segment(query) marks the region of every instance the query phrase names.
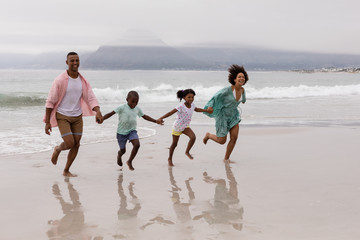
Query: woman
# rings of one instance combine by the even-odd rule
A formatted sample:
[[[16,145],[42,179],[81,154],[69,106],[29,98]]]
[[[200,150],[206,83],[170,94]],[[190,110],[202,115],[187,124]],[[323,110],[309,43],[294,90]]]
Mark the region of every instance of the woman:
[[[227,134],[230,133],[230,140],[227,146],[224,161],[228,161],[236,143],[238,136],[239,129],[239,125],[238,125],[241,120],[240,115],[238,110],[238,106],[240,102],[245,103],[246,101],[245,89],[243,87],[248,80],[248,75],[243,66],[233,64],[228,69],[229,74],[228,76],[228,80],[231,86],[226,87],[217,92],[205,106],[204,109],[208,109],[213,110],[213,113],[211,114],[204,112],[207,116],[215,118],[216,124],[216,135],[207,132],[203,140],[204,144],[210,139],[220,144],[225,144],[227,138]]]

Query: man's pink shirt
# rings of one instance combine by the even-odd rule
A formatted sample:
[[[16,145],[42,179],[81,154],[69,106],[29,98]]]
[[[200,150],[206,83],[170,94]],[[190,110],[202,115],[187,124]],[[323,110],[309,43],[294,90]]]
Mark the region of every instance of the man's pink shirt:
[[[50,123],[52,127],[56,127],[57,123],[55,115],[58,107],[65,95],[67,89],[69,78],[67,71],[65,71],[57,77],[55,79],[49,92],[46,102],[45,107],[53,109],[51,113],[50,119]],[[93,92],[91,87],[88,81],[79,73],[80,78],[82,83],[82,88],[81,107],[83,116],[93,116],[96,114],[92,109],[97,106],[99,106],[98,100]],[[45,123],[45,115],[43,120]]]

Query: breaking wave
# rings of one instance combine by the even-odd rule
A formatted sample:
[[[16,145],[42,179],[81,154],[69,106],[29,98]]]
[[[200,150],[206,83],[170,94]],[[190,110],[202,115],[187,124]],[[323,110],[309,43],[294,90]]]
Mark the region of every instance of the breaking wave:
[[[247,97],[249,99],[272,99],[293,98],[316,97],[337,96],[360,95],[360,84],[356,85],[321,86],[308,86],[304,85],[285,87],[266,87],[257,89],[249,85],[245,86]],[[96,95],[101,102],[109,103],[114,102],[124,102],[128,91],[133,90],[138,91],[141,99],[141,101],[152,102],[172,102],[177,101],[176,97],[176,93],[179,88],[176,88],[170,84],[162,84],[153,88],[143,86],[130,89],[123,89],[119,88],[115,89],[110,88],[94,89]],[[206,87],[199,85],[195,85],[191,88],[196,91],[196,101],[207,101],[220,89],[225,86],[216,86]]]

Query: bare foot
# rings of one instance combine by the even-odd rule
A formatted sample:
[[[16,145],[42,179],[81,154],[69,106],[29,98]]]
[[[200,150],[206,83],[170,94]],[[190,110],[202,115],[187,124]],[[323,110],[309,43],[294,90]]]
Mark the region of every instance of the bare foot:
[[[63,175],[63,176],[68,177],[77,177],[77,175],[75,174],[70,173],[72,172],[65,172],[64,170]]]
[[[185,155],[189,157],[190,160],[193,160],[194,159],[192,155],[189,153],[185,153]]]
[[[117,159],[117,163],[119,166],[123,166],[122,159],[121,160],[120,150],[118,153]]]
[[[52,165],[56,165],[58,160],[58,157],[61,151],[59,149],[58,151],[58,146],[55,146],[54,149],[51,160],[51,162],[54,164]]]
[[[209,141],[209,135],[211,135],[207,132],[203,140],[203,143],[206,144],[207,144],[208,139]]]
[[[130,170],[133,171],[135,170],[133,167],[131,162],[128,161],[126,162]]]
[[[173,161],[172,163],[172,159],[168,159],[168,165],[172,167],[173,165],[174,167]]]

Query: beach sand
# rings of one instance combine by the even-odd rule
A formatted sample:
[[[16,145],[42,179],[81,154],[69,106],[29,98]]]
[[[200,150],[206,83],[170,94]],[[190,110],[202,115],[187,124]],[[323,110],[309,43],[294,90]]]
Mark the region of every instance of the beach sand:
[[[240,127],[239,139],[231,158],[235,163],[228,164],[223,162],[225,147],[210,141],[206,146],[201,142],[206,131],[214,131],[213,126],[192,126],[198,138],[192,151],[195,160],[189,160],[184,153],[187,142],[187,136],[181,136],[173,158],[175,167],[167,167],[168,148],[171,142],[170,126],[154,126],[158,134],[140,140],[141,146],[134,163],[135,171],[131,171],[126,167],[121,168],[116,165],[117,146],[116,139],[107,143],[82,145],[71,170],[78,178],[66,178],[62,176],[67,151],[60,154],[58,165],[54,166],[50,163],[51,152],[1,157],[1,170],[0,239],[8,240],[31,239],[94,239],[232,239],[287,240],[322,239],[360,239],[360,214],[359,147],[360,131],[359,127]],[[128,144],[125,159],[131,151],[132,146]]]

